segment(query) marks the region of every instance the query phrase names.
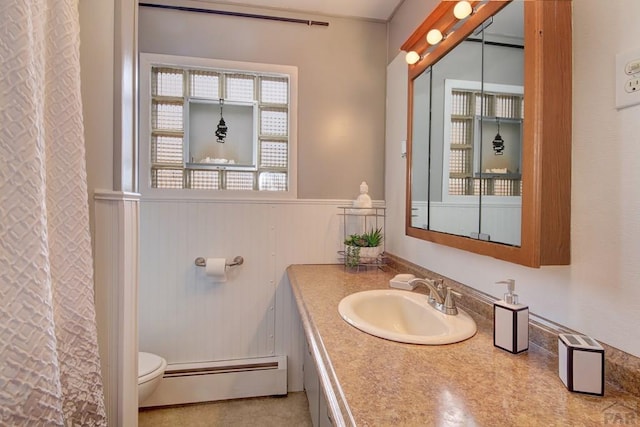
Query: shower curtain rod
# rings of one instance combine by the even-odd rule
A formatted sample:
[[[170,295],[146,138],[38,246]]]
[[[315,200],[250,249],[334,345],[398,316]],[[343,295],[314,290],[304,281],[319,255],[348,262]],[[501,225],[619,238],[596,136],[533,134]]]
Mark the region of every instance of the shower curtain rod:
[[[293,23],[304,24],[310,26],[323,26],[328,27],[329,23],[328,22],[290,18],[284,17],[263,15],[228,11],[198,8],[178,6],[164,5],[149,3],[139,3],[139,6],[164,9],[183,11],[191,12],[212,14],[228,16],[250,18],[267,20]]]

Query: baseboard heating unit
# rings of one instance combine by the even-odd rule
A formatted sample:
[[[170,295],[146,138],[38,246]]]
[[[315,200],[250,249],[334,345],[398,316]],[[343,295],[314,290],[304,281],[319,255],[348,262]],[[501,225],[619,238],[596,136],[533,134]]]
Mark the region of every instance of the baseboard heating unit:
[[[235,360],[181,364],[168,364],[163,378],[155,392],[144,402],[139,406],[147,407],[171,405],[251,397],[275,395],[283,395],[287,393],[287,363],[286,356],[269,357]]]

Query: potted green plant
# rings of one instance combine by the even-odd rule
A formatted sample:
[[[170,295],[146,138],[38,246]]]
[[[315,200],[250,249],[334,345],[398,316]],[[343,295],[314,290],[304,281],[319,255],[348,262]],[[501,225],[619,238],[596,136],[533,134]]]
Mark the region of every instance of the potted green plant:
[[[352,234],[346,238],[344,242],[345,246],[345,265],[352,267],[363,264],[375,263],[379,258],[382,251],[382,245],[383,237],[382,228],[376,228],[362,234]]]

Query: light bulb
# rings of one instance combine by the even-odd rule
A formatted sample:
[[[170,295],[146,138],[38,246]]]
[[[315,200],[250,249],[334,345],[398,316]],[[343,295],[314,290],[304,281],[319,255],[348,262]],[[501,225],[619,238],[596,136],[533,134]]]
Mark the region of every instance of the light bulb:
[[[435,45],[440,42],[443,38],[443,36],[441,32],[437,29],[431,29],[427,34],[426,38],[427,42],[431,45]]]
[[[455,6],[453,11],[454,15],[457,19],[461,20],[467,17],[471,14],[473,10],[471,5],[468,1],[464,0],[458,2]]]
[[[420,56],[417,52],[413,51],[411,51],[407,53],[405,57],[406,62],[410,65],[412,65],[416,63],[420,60]]]

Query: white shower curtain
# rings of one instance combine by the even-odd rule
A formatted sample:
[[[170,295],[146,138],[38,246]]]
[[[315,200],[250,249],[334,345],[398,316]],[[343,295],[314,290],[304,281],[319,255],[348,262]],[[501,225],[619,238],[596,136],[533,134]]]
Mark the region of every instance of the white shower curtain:
[[[97,342],[93,296],[93,273],[89,226],[79,67],[79,25],[77,0],[1,0],[0,5],[0,425],[19,426],[32,425],[101,426],[106,424]]]

